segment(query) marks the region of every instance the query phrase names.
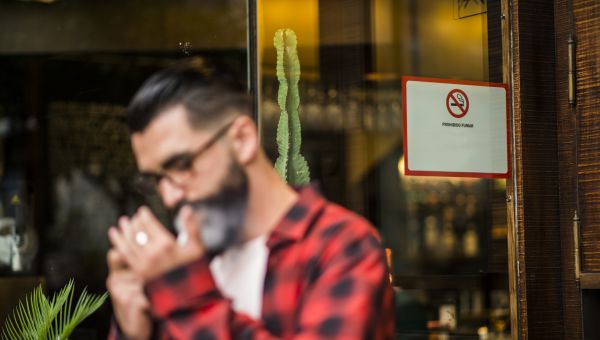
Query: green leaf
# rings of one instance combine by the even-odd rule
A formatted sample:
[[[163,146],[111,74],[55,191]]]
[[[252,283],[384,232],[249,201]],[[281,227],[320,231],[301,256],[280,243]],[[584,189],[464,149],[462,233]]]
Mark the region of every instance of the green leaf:
[[[86,318],[94,312],[99,308],[100,308],[107,298],[109,294],[105,293],[103,295],[99,296],[88,294],[86,290],[84,289],[77,303],[72,317],[64,326],[60,334],[59,339],[67,339],[78,325]]]
[[[6,320],[1,335],[2,339],[48,340],[67,339],[77,325],[99,308],[100,308],[107,298],[107,292],[100,296],[89,294],[84,290],[80,297],[73,313],[71,308],[74,291],[74,282],[71,280],[55,295],[49,301],[43,293],[41,285],[36,288],[21,301],[12,313]]]

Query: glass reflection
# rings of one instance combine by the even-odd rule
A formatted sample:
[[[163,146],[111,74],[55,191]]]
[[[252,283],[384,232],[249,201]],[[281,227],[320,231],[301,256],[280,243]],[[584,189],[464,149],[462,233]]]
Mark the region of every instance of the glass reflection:
[[[272,157],[276,155],[275,136],[278,113],[276,102],[277,82],[274,76],[275,54],[271,44],[273,33],[280,28],[290,28],[296,31],[302,72],[300,83],[300,113],[303,129],[303,152],[311,168],[311,173],[327,197],[366,216],[378,227],[391,254],[391,268],[396,289],[398,339],[470,338],[503,339],[510,333],[508,293],[505,180],[410,177],[403,174],[401,76],[405,75],[501,82],[500,1],[487,2],[392,0],[366,1],[305,1],[263,0],[259,3],[261,72],[261,98],[260,119],[263,143]]]

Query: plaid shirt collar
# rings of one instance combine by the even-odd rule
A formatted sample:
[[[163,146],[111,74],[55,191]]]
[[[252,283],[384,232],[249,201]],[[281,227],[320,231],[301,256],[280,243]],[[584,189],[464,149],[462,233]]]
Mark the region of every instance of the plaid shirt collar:
[[[315,218],[320,214],[326,203],[323,197],[318,194],[314,184],[296,189],[299,195],[297,201],[273,230],[267,242],[267,247],[271,250],[287,242],[295,242],[300,240],[304,237]]]

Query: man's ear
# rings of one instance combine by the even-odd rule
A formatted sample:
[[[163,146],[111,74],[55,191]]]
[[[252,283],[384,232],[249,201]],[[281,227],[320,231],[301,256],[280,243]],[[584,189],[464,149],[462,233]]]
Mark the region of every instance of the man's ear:
[[[238,162],[243,165],[250,163],[256,158],[259,150],[259,142],[257,126],[251,118],[245,115],[236,118],[230,130],[233,150]]]

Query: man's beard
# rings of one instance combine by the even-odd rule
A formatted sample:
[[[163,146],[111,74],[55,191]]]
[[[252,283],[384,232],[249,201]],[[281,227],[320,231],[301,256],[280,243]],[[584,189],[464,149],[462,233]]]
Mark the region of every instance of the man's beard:
[[[202,216],[202,220],[198,222],[200,225],[201,239],[208,255],[213,255],[218,254],[240,241],[242,236],[244,220],[246,215],[248,199],[248,179],[246,174],[237,161],[233,157],[227,174],[224,178],[216,193],[206,198],[199,200],[182,202],[179,206],[189,205],[196,216]],[[181,235],[182,227],[179,222],[179,210],[178,208],[175,224]],[[177,241],[182,241],[179,237]]]

